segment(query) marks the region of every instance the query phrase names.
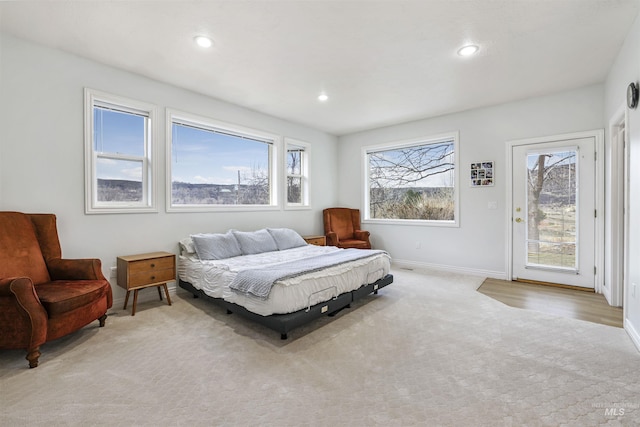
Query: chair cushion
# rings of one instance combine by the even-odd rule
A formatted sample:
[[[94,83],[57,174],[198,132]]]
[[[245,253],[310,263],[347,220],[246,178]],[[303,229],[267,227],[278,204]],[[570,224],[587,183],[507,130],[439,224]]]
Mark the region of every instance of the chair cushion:
[[[369,242],[363,240],[347,239],[345,240],[340,240],[340,247],[345,248],[367,249],[371,249]]]
[[[96,301],[106,295],[109,289],[109,283],[105,280],[74,280],[72,281],[61,280],[34,285],[36,292],[50,319]]]
[[[8,278],[13,277],[29,277],[35,283],[43,283],[51,281],[32,222],[27,215],[17,212],[0,212],[0,277]]]

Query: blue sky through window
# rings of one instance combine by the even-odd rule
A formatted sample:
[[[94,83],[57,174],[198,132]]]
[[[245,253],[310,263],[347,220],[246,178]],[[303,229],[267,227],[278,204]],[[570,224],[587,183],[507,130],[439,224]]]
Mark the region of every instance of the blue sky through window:
[[[94,149],[98,152],[104,152],[138,156],[144,156],[145,128],[146,118],[139,115],[111,110],[104,109],[97,107],[94,110]]]
[[[369,166],[377,183],[383,187],[395,188],[400,187],[410,188],[429,187],[454,187],[454,143],[449,141],[441,143],[429,143],[422,145],[376,151],[369,154]]]
[[[94,111],[94,150],[99,153],[104,153],[108,155],[119,155],[132,156],[140,158],[144,156],[145,148],[145,140],[147,117],[131,113],[102,108],[95,106]],[[142,181],[142,161],[99,157],[96,163],[96,174],[98,179]]]
[[[172,127],[172,182],[177,182],[201,184],[237,184],[239,171],[242,182],[256,173],[261,174],[267,174],[269,165],[269,144],[264,142],[174,123]]]

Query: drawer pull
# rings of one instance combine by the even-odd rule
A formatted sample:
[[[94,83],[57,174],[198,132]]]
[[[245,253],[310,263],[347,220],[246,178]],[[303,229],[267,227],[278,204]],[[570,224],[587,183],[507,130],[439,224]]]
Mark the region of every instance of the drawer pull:
[[[155,265],[153,262],[150,266],[152,267],[150,268],[154,268],[155,266]]]
[[[151,276],[151,280],[155,280],[155,276]]]

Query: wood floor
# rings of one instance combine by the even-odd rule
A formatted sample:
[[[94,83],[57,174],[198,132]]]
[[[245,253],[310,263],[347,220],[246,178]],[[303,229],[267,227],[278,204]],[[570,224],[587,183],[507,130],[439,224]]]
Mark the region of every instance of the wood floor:
[[[623,327],[623,309],[619,307],[611,307],[603,295],[580,290],[568,289],[487,278],[477,291],[513,307],[524,308],[549,313],[565,317],[572,318],[618,327]]]

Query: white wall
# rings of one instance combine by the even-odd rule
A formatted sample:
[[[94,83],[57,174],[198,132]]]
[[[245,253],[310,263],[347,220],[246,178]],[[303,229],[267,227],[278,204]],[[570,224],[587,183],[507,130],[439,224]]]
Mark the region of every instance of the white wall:
[[[635,110],[628,110],[627,130],[630,144],[630,204],[629,208],[630,226],[627,232],[629,251],[628,276],[626,281],[630,284],[636,284],[635,296],[627,289],[624,296],[624,302],[625,328],[629,333],[636,345],[640,350],[640,265],[637,261],[640,257],[640,224],[637,220],[640,214],[640,162],[640,109],[636,108]],[[605,120],[609,121],[616,111],[626,100],[626,88],[630,82],[640,82],[640,18],[637,18],[605,82]]]
[[[372,234],[372,245],[387,249],[396,262],[465,271],[496,277],[505,277],[507,253],[506,232],[507,228],[506,201],[506,142],[512,140],[590,130],[603,128],[603,85],[596,85],[568,92],[479,109],[377,129],[345,136],[339,138],[339,177],[338,202],[344,206],[361,207],[361,171],[360,160],[362,146],[429,136],[456,130],[460,132],[459,150],[460,168],[460,228],[426,226],[365,224]],[[480,161],[495,161],[495,187],[470,188],[468,177],[470,163]],[[489,202],[497,202],[497,210],[488,209]],[[420,249],[416,249],[416,243],[420,243]]]
[[[117,256],[160,250],[177,252],[177,240],[196,232],[223,232],[230,228],[251,230],[267,226],[288,226],[304,234],[323,233],[321,209],[335,204],[337,183],[336,175],[337,139],[331,135],[129,73],[59,51],[32,44],[6,35],[0,35],[0,95],[0,209],[30,212],[54,212],[58,217],[58,226],[64,257],[96,257],[102,260],[104,273],[108,277],[110,266],[115,265]],[[165,213],[165,125],[158,126],[158,190],[158,214],[126,214],[84,215],[83,92],[84,86],[154,104],[159,107],[160,119],[164,121],[164,108],[168,107],[305,141],[311,143],[311,210],[231,213]],[[124,292],[114,285],[114,297],[121,299]]]

